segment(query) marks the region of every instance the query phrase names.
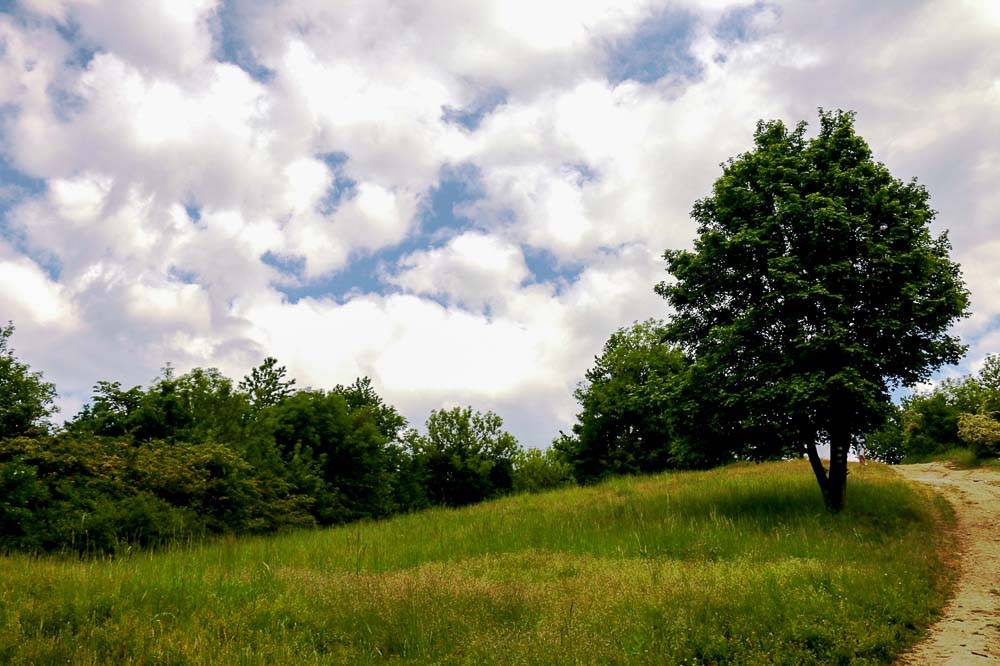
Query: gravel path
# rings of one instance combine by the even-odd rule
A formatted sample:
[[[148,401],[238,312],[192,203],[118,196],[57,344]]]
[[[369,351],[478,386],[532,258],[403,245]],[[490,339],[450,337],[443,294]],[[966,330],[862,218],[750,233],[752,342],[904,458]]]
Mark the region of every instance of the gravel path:
[[[960,563],[961,569],[955,595],[946,608],[942,619],[933,626],[927,638],[901,660],[901,664],[950,664],[973,665],[1000,664],[1000,472],[984,469],[958,470],[949,468],[940,462],[915,465],[902,465],[895,468],[905,478],[935,487],[951,501],[956,511],[958,532],[962,550]]]

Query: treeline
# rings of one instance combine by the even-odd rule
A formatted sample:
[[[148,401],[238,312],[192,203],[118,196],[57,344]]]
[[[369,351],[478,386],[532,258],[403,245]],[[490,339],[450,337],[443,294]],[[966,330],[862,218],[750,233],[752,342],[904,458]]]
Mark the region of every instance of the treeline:
[[[69,550],[83,552],[115,552],[134,545],[151,546],[218,533],[262,533],[293,527],[334,524],[382,517],[438,505],[459,506],[518,491],[534,491],[563,485],[572,479],[569,467],[553,453],[523,449],[494,413],[462,408],[433,411],[422,435],[393,407],[383,401],[367,377],[329,390],[299,389],[275,359],[269,358],[238,383],[214,369],[197,369],[178,375],[169,366],[147,387],[124,388],[118,382],[98,381],[88,405],[58,428],[51,426],[55,388],[17,359],[9,345],[13,325],[0,331],[0,550]]]
[[[894,409],[885,427],[868,437],[862,448],[875,458],[890,463],[917,462],[957,449],[965,449],[978,458],[990,458],[1000,456],[1000,355],[988,355],[978,372],[960,378],[944,380],[929,392],[919,392],[902,400],[901,404]]]
[[[124,388],[118,382],[98,381],[88,405],[58,428],[51,426],[56,389],[16,358],[9,344],[14,326],[0,327],[0,549],[112,552],[134,545],[149,546],[217,533],[263,533],[294,527],[329,525],[440,506],[461,506],[513,492],[538,491],[576,482],[591,483],[611,475],[705,468],[740,460],[769,460],[802,456],[794,436],[782,437],[782,423],[754,421],[680,350],[666,342],[668,323],[649,319],[614,332],[574,393],[581,409],[569,433],[560,433],[547,450],[525,449],[505,430],[500,416],[466,407],[432,411],[421,434],[379,396],[368,377],[327,390],[299,389],[276,360],[270,357],[237,383],[214,369],[195,369],[180,376],[168,367],[147,387]],[[1000,356],[989,356],[978,374],[945,382],[929,393],[918,393],[891,407],[885,426],[854,441],[856,451],[890,463],[918,460],[960,447],[983,459],[1000,454]]]

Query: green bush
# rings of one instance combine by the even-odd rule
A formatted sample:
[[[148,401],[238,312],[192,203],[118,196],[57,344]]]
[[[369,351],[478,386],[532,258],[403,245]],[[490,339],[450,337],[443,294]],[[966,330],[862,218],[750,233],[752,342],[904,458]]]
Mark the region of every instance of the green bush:
[[[994,457],[1000,455],[1000,421],[986,414],[977,414],[961,413],[958,418],[958,434],[960,439],[967,444],[976,456],[981,458]]]
[[[308,503],[268,485],[271,480],[259,475],[230,448],[217,443],[175,444],[157,441],[135,445],[119,439],[64,437],[40,439],[17,438],[0,441],[0,547],[6,550],[68,550],[82,552],[114,552],[132,545],[148,546],[215,533],[269,531],[288,525],[310,524]]]
[[[874,459],[889,464],[899,464],[907,456],[906,439],[900,421],[899,413],[894,413],[883,428],[866,436],[863,448],[864,454]]]
[[[990,458],[1000,455],[1000,435],[996,430],[1000,415],[1000,355],[988,355],[979,372],[956,379],[946,380],[929,392],[912,395],[903,401],[900,412],[902,439],[901,447],[906,458],[916,460],[943,455],[958,449],[968,449],[978,458]]]
[[[564,460],[558,450],[551,448],[544,451],[537,449],[520,450],[514,455],[513,488],[514,492],[537,492],[562,487],[570,484],[574,481],[570,464]]]

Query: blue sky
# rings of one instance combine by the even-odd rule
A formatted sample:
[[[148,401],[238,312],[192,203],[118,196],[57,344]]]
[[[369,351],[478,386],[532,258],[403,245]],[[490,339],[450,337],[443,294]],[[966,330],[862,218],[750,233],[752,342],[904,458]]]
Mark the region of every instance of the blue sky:
[[[955,329],[971,345],[967,362],[940,375],[966,371],[1000,348],[1000,224],[1000,53],[1000,11],[988,0],[919,3],[593,0],[570,3],[488,0],[482,2],[179,0],[122,3],[105,0],[0,1],[0,319],[15,321],[17,351],[58,385],[66,415],[79,408],[97,379],[145,383],[168,361],[181,369],[209,365],[239,377],[266,355],[276,355],[306,386],[327,387],[369,374],[386,397],[418,425],[432,408],[467,404],[497,411],[525,445],[544,446],[574,419],[572,391],[611,332],[634,321],[668,314],[651,287],[663,277],[662,251],[690,245],[696,230],[687,213],[719,174],[719,163],[747,148],[759,118],[814,119],[816,107],[855,109],[859,129],[896,176],[926,183],[973,295],[973,315]]]

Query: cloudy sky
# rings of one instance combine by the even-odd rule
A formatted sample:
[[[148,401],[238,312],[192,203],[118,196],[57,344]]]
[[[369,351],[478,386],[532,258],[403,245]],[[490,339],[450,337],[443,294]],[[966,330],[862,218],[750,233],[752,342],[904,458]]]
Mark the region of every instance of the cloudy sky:
[[[303,384],[326,388],[364,374],[415,423],[437,406],[464,404],[497,411],[525,445],[544,446],[574,418],[572,390],[611,331],[634,320],[666,315],[665,305],[651,290],[663,275],[662,250],[690,245],[695,230],[687,212],[720,173],[719,162],[749,147],[757,119],[815,120],[817,107],[855,109],[858,128],[897,177],[926,183],[972,291],[974,315],[957,328],[971,350],[964,371],[1000,346],[1000,3],[992,0],[763,2],[623,0],[289,0],[0,0],[0,320],[14,320],[17,353],[58,385],[64,415],[75,413],[98,378],[146,384],[168,360],[180,369],[212,365],[237,378],[267,355],[276,355]]]

